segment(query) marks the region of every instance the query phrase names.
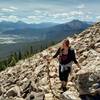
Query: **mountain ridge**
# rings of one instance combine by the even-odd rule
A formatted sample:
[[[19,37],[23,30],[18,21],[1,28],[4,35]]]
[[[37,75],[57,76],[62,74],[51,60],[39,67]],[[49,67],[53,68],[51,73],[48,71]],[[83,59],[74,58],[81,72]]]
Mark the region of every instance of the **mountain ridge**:
[[[47,28],[40,29],[32,28],[19,29],[11,30],[6,31],[1,34],[8,34],[13,35],[11,34],[18,35],[29,37],[31,36],[32,37],[38,37],[38,39],[42,39],[41,38],[43,35],[43,39],[52,39],[50,40],[55,39],[57,38],[55,37],[60,38],[61,38],[61,39],[65,37],[66,36],[70,35],[74,33],[78,33],[90,26],[92,24],[88,24],[88,23],[77,20],[73,20],[73,21],[66,23],[57,25]],[[74,25],[75,23],[75,27]]]

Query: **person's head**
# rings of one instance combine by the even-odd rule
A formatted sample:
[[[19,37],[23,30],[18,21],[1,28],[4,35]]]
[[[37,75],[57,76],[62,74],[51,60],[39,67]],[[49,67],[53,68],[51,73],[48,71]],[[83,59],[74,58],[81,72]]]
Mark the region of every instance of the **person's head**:
[[[69,48],[70,43],[68,39],[64,39],[62,43],[63,48]]]

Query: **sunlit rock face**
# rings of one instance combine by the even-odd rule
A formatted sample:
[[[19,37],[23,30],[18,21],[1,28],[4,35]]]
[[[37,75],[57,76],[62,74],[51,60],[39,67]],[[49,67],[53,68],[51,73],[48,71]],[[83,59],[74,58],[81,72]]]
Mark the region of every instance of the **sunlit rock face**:
[[[76,73],[77,67],[74,63],[73,65],[71,74],[69,77],[68,85],[67,85],[69,88],[70,89],[62,94],[61,95],[61,91],[59,89],[61,85],[61,83],[59,79],[58,69],[59,63],[57,59],[52,60],[50,64],[47,63],[47,58],[51,58],[55,53],[59,47],[61,43],[59,43],[56,45],[50,47],[43,51],[38,53],[27,59],[19,61],[14,67],[10,67],[0,73],[0,100],[81,100],[79,96],[80,95],[91,94],[89,93],[96,94],[100,94],[100,89],[99,91],[100,85],[100,23],[96,23],[96,24],[85,30],[81,33],[79,35],[75,35],[71,37],[68,37],[71,43],[71,47],[75,49],[76,53],[76,57],[79,62],[79,63],[81,66],[81,70]],[[48,72],[49,70],[49,74]]]

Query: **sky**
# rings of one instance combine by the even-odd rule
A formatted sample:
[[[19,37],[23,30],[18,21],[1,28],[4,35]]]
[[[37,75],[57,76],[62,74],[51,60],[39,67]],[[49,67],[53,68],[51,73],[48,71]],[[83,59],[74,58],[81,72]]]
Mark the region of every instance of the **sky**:
[[[100,0],[0,0],[0,21],[10,21],[14,22],[21,21],[28,23],[41,23],[46,22],[63,23],[68,22],[74,19],[78,19],[84,21],[90,21],[94,22],[96,21],[100,21]]]

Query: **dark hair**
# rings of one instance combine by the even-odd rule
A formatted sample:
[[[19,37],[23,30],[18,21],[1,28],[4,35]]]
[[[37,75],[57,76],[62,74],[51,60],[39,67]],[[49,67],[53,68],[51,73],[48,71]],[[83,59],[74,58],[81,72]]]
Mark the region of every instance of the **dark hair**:
[[[68,48],[70,43],[68,39],[64,39],[64,41],[63,41],[66,45],[67,47],[68,45]]]

